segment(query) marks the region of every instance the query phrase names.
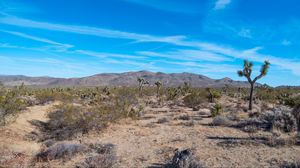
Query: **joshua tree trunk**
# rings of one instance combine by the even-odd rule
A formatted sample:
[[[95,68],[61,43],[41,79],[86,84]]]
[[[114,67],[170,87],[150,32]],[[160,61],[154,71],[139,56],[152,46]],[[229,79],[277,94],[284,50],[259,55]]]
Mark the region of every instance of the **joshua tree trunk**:
[[[251,83],[250,93],[249,100],[249,110],[252,110],[253,98],[253,97],[254,83]]]

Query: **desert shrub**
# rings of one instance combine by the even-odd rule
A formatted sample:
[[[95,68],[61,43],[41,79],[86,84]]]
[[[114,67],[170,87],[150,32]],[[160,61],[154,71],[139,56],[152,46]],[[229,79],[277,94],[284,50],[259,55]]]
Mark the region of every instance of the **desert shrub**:
[[[168,164],[164,167],[169,168],[203,168],[204,166],[199,162],[198,158],[195,157],[191,150],[187,149],[186,150],[178,151],[176,151],[176,152],[169,164]]]
[[[273,110],[275,111],[267,111],[257,118],[253,118],[245,120],[236,125],[238,128],[242,128],[243,130],[247,131],[248,128],[259,130],[271,131],[275,129],[278,130],[285,132],[292,132],[296,130],[297,129],[297,125],[296,120],[289,110],[284,107],[280,107],[275,109]]]
[[[55,138],[59,140],[67,139],[69,137],[77,133],[84,133],[88,132],[88,130],[95,128],[100,128],[104,126],[104,123],[99,120],[100,117],[101,119],[100,113],[93,113],[88,111],[84,108],[79,106],[75,106],[70,104],[65,104],[67,105],[60,105],[56,106],[54,111],[49,114],[49,121],[46,126],[46,130],[50,135],[51,133],[51,138]]]
[[[178,99],[178,98],[181,94],[181,90],[178,88],[168,88],[166,93],[167,99],[168,100],[174,101],[174,100]]]
[[[185,114],[186,115],[181,115],[177,118],[180,120],[190,120],[191,119],[189,115]]]
[[[217,90],[214,90],[210,88],[206,88],[207,94],[208,92],[207,96],[206,96],[209,102],[212,103],[216,100],[214,99],[217,99],[221,97],[221,93]]]
[[[168,119],[165,117],[158,119],[157,123],[161,124],[164,123],[168,122]]]
[[[213,117],[217,117],[215,116],[219,115],[223,113],[223,109],[222,105],[217,103],[218,104],[213,105],[215,106],[211,109],[211,116]]]
[[[74,167],[79,168],[112,168],[117,167],[117,163],[116,161],[117,159],[115,154],[114,147],[112,144],[103,144],[105,145],[99,144],[92,144],[94,145],[90,145],[90,148],[94,150],[94,152],[86,157],[83,162],[79,163]]]
[[[297,124],[298,128],[297,126],[298,132],[300,132],[300,104],[298,105],[293,109],[292,113],[296,120]]]
[[[8,123],[10,121],[15,118],[20,111],[26,108],[27,105],[25,100],[23,99],[21,94],[18,91],[18,89],[1,89],[0,92],[0,125],[4,125]]]
[[[289,112],[280,112],[276,114],[273,120],[272,128],[281,130],[285,132],[291,132],[296,130],[297,128],[297,124],[296,120],[293,115]]]
[[[183,98],[184,105],[191,108],[194,108],[200,104],[206,102],[206,98],[205,98],[207,94],[206,94],[202,92],[193,91],[192,93],[188,95]]]
[[[283,161],[280,165],[279,167],[282,168],[300,168],[300,160],[298,160],[294,161],[290,162],[292,161]]]
[[[54,138],[60,140],[71,138],[75,135],[87,133],[91,130],[96,130],[100,131],[110,122],[114,122],[122,118],[137,118],[141,115],[143,110],[143,106],[139,104],[138,100],[135,94],[125,89],[121,89],[116,92],[114,96],[112,96],[107,100],[98,102],[92,106],[88,105],[84,106],[84,105],[62,104],[55,107],[54,111],[49,114],[49,120],[45,127],[44,131],[48,134],[49,138]]]
[[[292,146],[296,144],[297,143],[297,139],[296,136],[292,136],[283,138],[279,137],[272,136],[268,137],[267,137],[265,142],[264,143],[269,146],[272,147],[277,147],[288,146]]]
[[[219,116],[221,115],[217,116],[213,119],[212,124],[214,126],[227,126],[231,125],[231,121],[225,116]]]
[[[48,102],[53,101],[55,100],[54,91],[46,89],[44,90],[39,90],[35,92],[35,96],[36,98],[40,104],[44,104]]]
[[[284,104],[290,106],[291,107],[295,107],[299,105],[300,105],[300,96],[296,96],[298,97],[291,97],[284,99]]]
[[[50,147],[44,151],[41,151],[41,152],[37,154],[36,159],[39,161],[45,161],[59,159],[65,159],[70,158],[79,153],[82,153],[87,151],[89,149],[84,145],[80,144],[66,143],[60,143]]]

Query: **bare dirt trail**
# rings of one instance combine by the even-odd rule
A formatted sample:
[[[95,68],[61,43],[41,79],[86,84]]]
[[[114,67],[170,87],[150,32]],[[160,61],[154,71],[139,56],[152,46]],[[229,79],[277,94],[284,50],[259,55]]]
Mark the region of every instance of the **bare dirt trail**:
[[[9,153],[12,153],[15,158],[11,158],[11,162],[18,162],[18,158],[22,160],[20,164],[22,167],[26,167],[27,162],[40,150],[41,144],[37,142],[26,139],[26,135],[31,134],[29,133],[34,132],[39,133],[38,129],[29,122],[33,120],[37,120],[45,122],[48,120],[47,115],[48,111],[55,105],[59,103],[56,102],[45,105],[40,105],[29,107],[24,111],[20,113],[14,122],[8,125],[1,129],[0,144],[0,149],[5,150]],[[10,163],[7,162],[8,168]]]
[[[207,125],[213,120],[204,113],[210,114],[207,108],[202,111],[192,111],[190,108],[178,107],[171,109],[167,107],[164,108],[152,108],[148,109],[145,115],[142,119],[133,121],[131,120],[124,120],[117,124],[111,124],[102,134],[91,134],[85,138],[85,142],[97,141],[103,143],[110,143],[116,145],[116,151],[121,167],[125,167],[140,168],[144,167],[153,168],[158,168],[167,161],[174,153],[175,149],[182,149],[191,148],[205,166],[210,167],[275,167],[282,161],[292,161],[296,159],[300,159],[300,146],[274,148],[262,144],[236,145],[232,147],[217,145],[223,140],[218,137],[237,138],[249,138],[249,134],[233,128],[225,127],[215,127]]]

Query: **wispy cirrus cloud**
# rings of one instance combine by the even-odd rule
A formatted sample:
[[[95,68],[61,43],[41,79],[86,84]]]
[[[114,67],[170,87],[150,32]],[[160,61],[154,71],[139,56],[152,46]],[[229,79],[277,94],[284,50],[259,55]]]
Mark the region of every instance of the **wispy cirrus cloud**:
[[[24,33],[13,31],[0,30],[2,32],[3,32],[13,35],[24,38],[36,41],[45,43],[58,46],[58,48],[65,48],[65,49],[73,47],[73,45],[61,43],[54,41],[48,39],[35,36],[29,35]]]
[[[111,53],[103,52],[99,52],[84,50],[75,50],[74,53],[87,55],[92,56],[99,58],[109,58],[107,57],[117,58],[134,59],[142,59],[146,57],[142,56],[135,55],[121,54]]]
[[[199,57],[200,53],[207,56],[206,61],[220,61],[225,58],[244,59],[250,59],[257,62],[263,62],[264,60],[268,60],[274,65],[284,69],[292,71],[296,75],[300,76],[300,61],[298,60],[285,59],[283,56],[279,57],[258,53],[261,48],[257,47],[249,50],[245,50],[233,48],[212,43],[197,41],[193,40],[181,35],[177,36],[158,36],[145,34],[133,33],[115,30],[106,29],[94,27],[71,25],[42,22],[20,18],[12,16],[5,15],[4,17],[0,17],[0,23],[22,27],[33,28],[41,29],[51,31],[59,31],[71,33],[101,37],[123,39],[133,40],[137,42],[158,42],[171,44],[177,46],[194,48],[191,50],[187,49],[182,53],[183,55],[177,56],[188,58],[190,54],[199,55],[189,59],[201,59],[201,57]],[[152,56],[163,57],[170,58],[174,53],[171,51],[163,53],[150,53],[144,52],[144,57],[145,56]],[[48,41],[44,39],[37,38],[22,34],[18,33],[17,34],[24,37],[46,42],[53,43],[53,41]],[[100,56],[103,54],[89,52],[82,50],[81,53],[86,55],[95,56]],[[128,57],[128,55],[109,54],[105,53],[111,56]],[[143,56],[143,55],[131,55],[132,58],[136,57]]]
[[[147,56],[155,57],[159,57],[171,59],[180,60],[190,61],[191,60],[206,61],[217,62],[226,61],[230,61],[231,59],[223,55],[216,53],[208,51],[200,50],[183,49],[179,50],[163,52],[143,51],[140,51],[136,53]]]
[[[188,14],[196,14],[201,12],[201,6],[195,5],[192,3],[185,3],[185,1],[166,0],[160,1],[162,0],[124,0],[124,1],[136,4],[145,6],[156,9],[169,12],[183,13]]]
[[[185,38],[185,36],[171,36],[163,37],[144,34],[132,33],[115,30],[101,28],[85,26],[71,25],[42,22],[31,20],[20,18],[14,16],[6,15],[2,16],[4,17],[0,17],[0,23],[17,26],[24,27],[41,29],[53,31],[59,31],[63,32],[80,34],[87,35],[102,37],[108,38],[112,38],[125,39],[134,40],[140,42],[163,42],[172,43],[172,41],[174,41],[181,40]]]
[[[232,2],[230,1],[232,0],[217,0],[215,3],[214,9],[217,10],[223,9]]]

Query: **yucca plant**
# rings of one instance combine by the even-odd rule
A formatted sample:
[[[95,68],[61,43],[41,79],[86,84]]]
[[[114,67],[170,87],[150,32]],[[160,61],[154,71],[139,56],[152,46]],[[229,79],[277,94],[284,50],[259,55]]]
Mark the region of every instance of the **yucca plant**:
[[[246,77],[248,81],[250,84],[250,88],[249,105],[249,110],[252,110],[253,100],[253,93],[255,85],[256,82],[261,78],[267,75],[267,74],[270,64],[268,61],[265,61],[260,71],[260,74],[253,79],[251,79],[251,78],[253,63],[248,61],[249,60],[244,60],[244,65],[243,70],[240,70],[237,72],[240,77]]]
[[[142,94],[142,90],[144,85],[149,84],[150,83],[143,78],[139,78],[141,77],[137,78],[137,80],[139,84],[139,92],[141,96]]]
[[[223,113],[223,108],[221,104],[218,103],[216,104],[215,105],[211,110],[211,115],[213,118],[217,116],[218,115],[224,114]]]
[[[162,82],[161,81],[157,81],[156,83],[155,81],[155,84],[157,88],[157,96],[158,98],[160,94],[159,93],[159,92],[162,86]]]

